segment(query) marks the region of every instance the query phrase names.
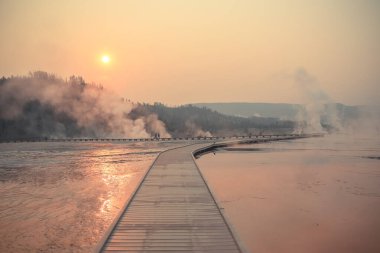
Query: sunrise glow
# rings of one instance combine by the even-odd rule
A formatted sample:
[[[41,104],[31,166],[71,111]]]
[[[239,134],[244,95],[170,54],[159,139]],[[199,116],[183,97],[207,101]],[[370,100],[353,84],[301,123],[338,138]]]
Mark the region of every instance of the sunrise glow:
[[[101,61],[105,64],[108,64],[110,61],[110,57],[107,55],[103,55],[101,60],[103,60]]]

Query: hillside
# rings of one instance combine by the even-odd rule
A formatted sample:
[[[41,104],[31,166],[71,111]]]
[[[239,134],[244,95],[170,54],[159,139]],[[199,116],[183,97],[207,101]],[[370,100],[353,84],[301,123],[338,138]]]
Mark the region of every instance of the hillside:
[[[194,106],[201,107],[205,107],[214,110],[223,114],[236,116],[247,117],[269,117],[290,120],[294,120],[300,108],[300,105],[293,104],[277,103],[195,103]]]
[[[191,105],[201,108],[208,108],[223,114],[244,117],[268,117],[296,121],[302,120],[301,115],[307,113],[311,106],[314,111],[318,110],[318,112],[313,112],[320,114],[322,122],[324,122],[326,117],[334,113],[342,122],[358,119],[369,114],[375,114],[379,112],[379,108],[372,106],[350,106],[338,103],[302,105],[298,104],[274,103],[196,103]]]
[[[160,103],[155,103],[154,105],[146,104],[140,104],[129,114],[134,118],[142,117],[140,116],[152,114],[157,115],[160,120],[165,124],[168,132],[174,136],[199,136],[222,135],[248,134],[267,133],[287,133],[292,132],[295,125],[292,121],[284,121],[273,118],[255,117],[246,118],[227,115],[222,114],[207,108],[201,108],[190,105],[175,107],[168,107]]]
[[[256,117],[246,118],[225,115],[208,109],[191,106],[168,107],[162,104],[135,104],[104,89],[99,85],[87,83],[82,77],[72,76],[67,80],[42,71],[38,71],[29,74],[28,76],[4,77],[0,79],[0,140],[46,138],[104,137],[109,138],[148,138],[157,134],[162,137],[177,136],[190,136],[232,135],[256,133],[291,132],[294,127],[294,123],[271,118]]]

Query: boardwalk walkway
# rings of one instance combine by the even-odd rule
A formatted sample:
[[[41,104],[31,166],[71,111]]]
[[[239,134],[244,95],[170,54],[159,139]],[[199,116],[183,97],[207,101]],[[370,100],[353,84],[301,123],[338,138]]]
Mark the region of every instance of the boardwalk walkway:
[[[195,149],[207,146],[203,144],[197,144],[171,150],[161,153],[152,166],[136,193],[107,239],[101,251],[106,252],[241,252],[239,247],[205,182],[193,160],[192,153]]]
[[[211,143],[195,144],[162,152],[157,158],[143,180],[123,213],[101,243],[101,252],[238,252],[242,251],[219,209],[210,191],[193,159],[193,152],[202,148],[202,152],[208,152],[216,147],[223,147],[238,143],[253,143],[321,136],[320,134],[309,135],[262,136],[258,136],[245,140],[240,140],[218,143],[210,146]]]

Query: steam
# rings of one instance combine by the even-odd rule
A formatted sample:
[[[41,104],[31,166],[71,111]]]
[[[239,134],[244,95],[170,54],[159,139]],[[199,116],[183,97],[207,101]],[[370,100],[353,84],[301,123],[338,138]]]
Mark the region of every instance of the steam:
[[[171,136],[166,132],[164,123],[160,121],[156,115],[142,116],[136,119],[130,119],[128,115],[134,107],[133,103],[123,101],[116,95],[98,85],[86,83],[82,78],[73,76],[66,81],[53,75],[38,71],[31,74],[27,77],[19,77],[2,80],[0,84],[0,120],[9,124],[15,121],[25,123],[24,135],[28,137],[40,136],[49,137],[73,137],[77,136],[86,137],[133,138],[148,138],[158,132],[163,138]]]
[[[299,107],[298,112],[296,117],[297,125],[295,129],[296,133],[324,132],[335,133],[346,133],[350,134],[365,133],[368,135],[378,135],[380,132],[380,107],[362,106],[346,106],[336,103],[321,87],[317,79],[311,75],[304,69],[301,68],[294,73],[294,81],[297,89],[301,94],[306,102],[303,106]]]
[[[212,135],[209,131],[205,131],[203,130],[193,122],[188,120],[185,123],[186,128],[187,130],[187,134],[188,136],[205,137],[212,137]]]
[[[157,115],[155,114],[151,114],[143,118],[148,132],[153,133],[158,133],[160,137],[164,138],[168,138],[172,136],[166,131],[165,124],[161,121],[159,120]]]
[[[322,119],[324,118],[326,124],[333,128],[335,132],[336,131],[340,131],[342,129],[341,122],[337,114],[336,108],[333,106],[329,106],[328,110],[326,110],[326,105],[334,104],[332,100],[322,88],[320,87],[319,82],[304,69],[300,68],[295,72],[294,77],[295,84],[297,89],[301,94],[306,102],[303,107],[300,108],[296,117],[297,123],[298,121],[298,126],[295,131],[299,133],[300,132],[317,132],[321,133],[326,131],[322,124]]]

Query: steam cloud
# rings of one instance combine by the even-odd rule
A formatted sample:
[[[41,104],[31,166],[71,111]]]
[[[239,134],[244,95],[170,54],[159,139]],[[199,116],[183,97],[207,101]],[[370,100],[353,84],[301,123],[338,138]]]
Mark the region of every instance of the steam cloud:
[[[297,117],[298,122],[305,122],[303,128],[299,128],[295,131],[316,132],[324,132],[321,122],[322,113],[324,112],[324,107],[326,103],[331,103],[331,100],[327,94],[321,89],[319,84],[316,79],[309,74],[305,69],[301,68],[296,71],[294,75],[294,80],[297,87],[296,88],[300,91],[304,98],[307,102],[304,106],[303,110],[299,110]]]
[[[296,118],[298,124],[294,131],[297,133],[319,132],[352,133],[363,132],[380,133],[380,121],[379,108],[364,106],[350,107],[335,103],[331,98],[321,87],[317,79],[311,75],[304,69],[301,68],[294,73],[294,80],[297,89],[301,94],[306,102],[303,106],[299,108]],[[350,111],[344,110],[348,108],[352,109]]]
[[[135,106],[131,102],[127,102],[98,85],[85,83],[82,78],[73,76],[66,81],[53,75],[38,71],[31,74],[27,77],[15,77],[7,79],[1,79],[0,90],[0,127],[9,126],[3,130],[3,136],[11,137],[15,136],[32,137],[38,136],[51,137],[80,137],[143,138],[148,138],[157,133],[162,137],[170,137],[165,128],[165,124],[158,119],[157,115],[142,116],[132,120],[128,115]],[[24,122],[24,129],[10,129],[10,124],[19,125]]]
[[[193,122],[189,121],[186,121],[185,123],[187,130],[187,135],[191,136],[208,137],[212,137],[212,135],[209,131],[205,131],[203,130]]]

